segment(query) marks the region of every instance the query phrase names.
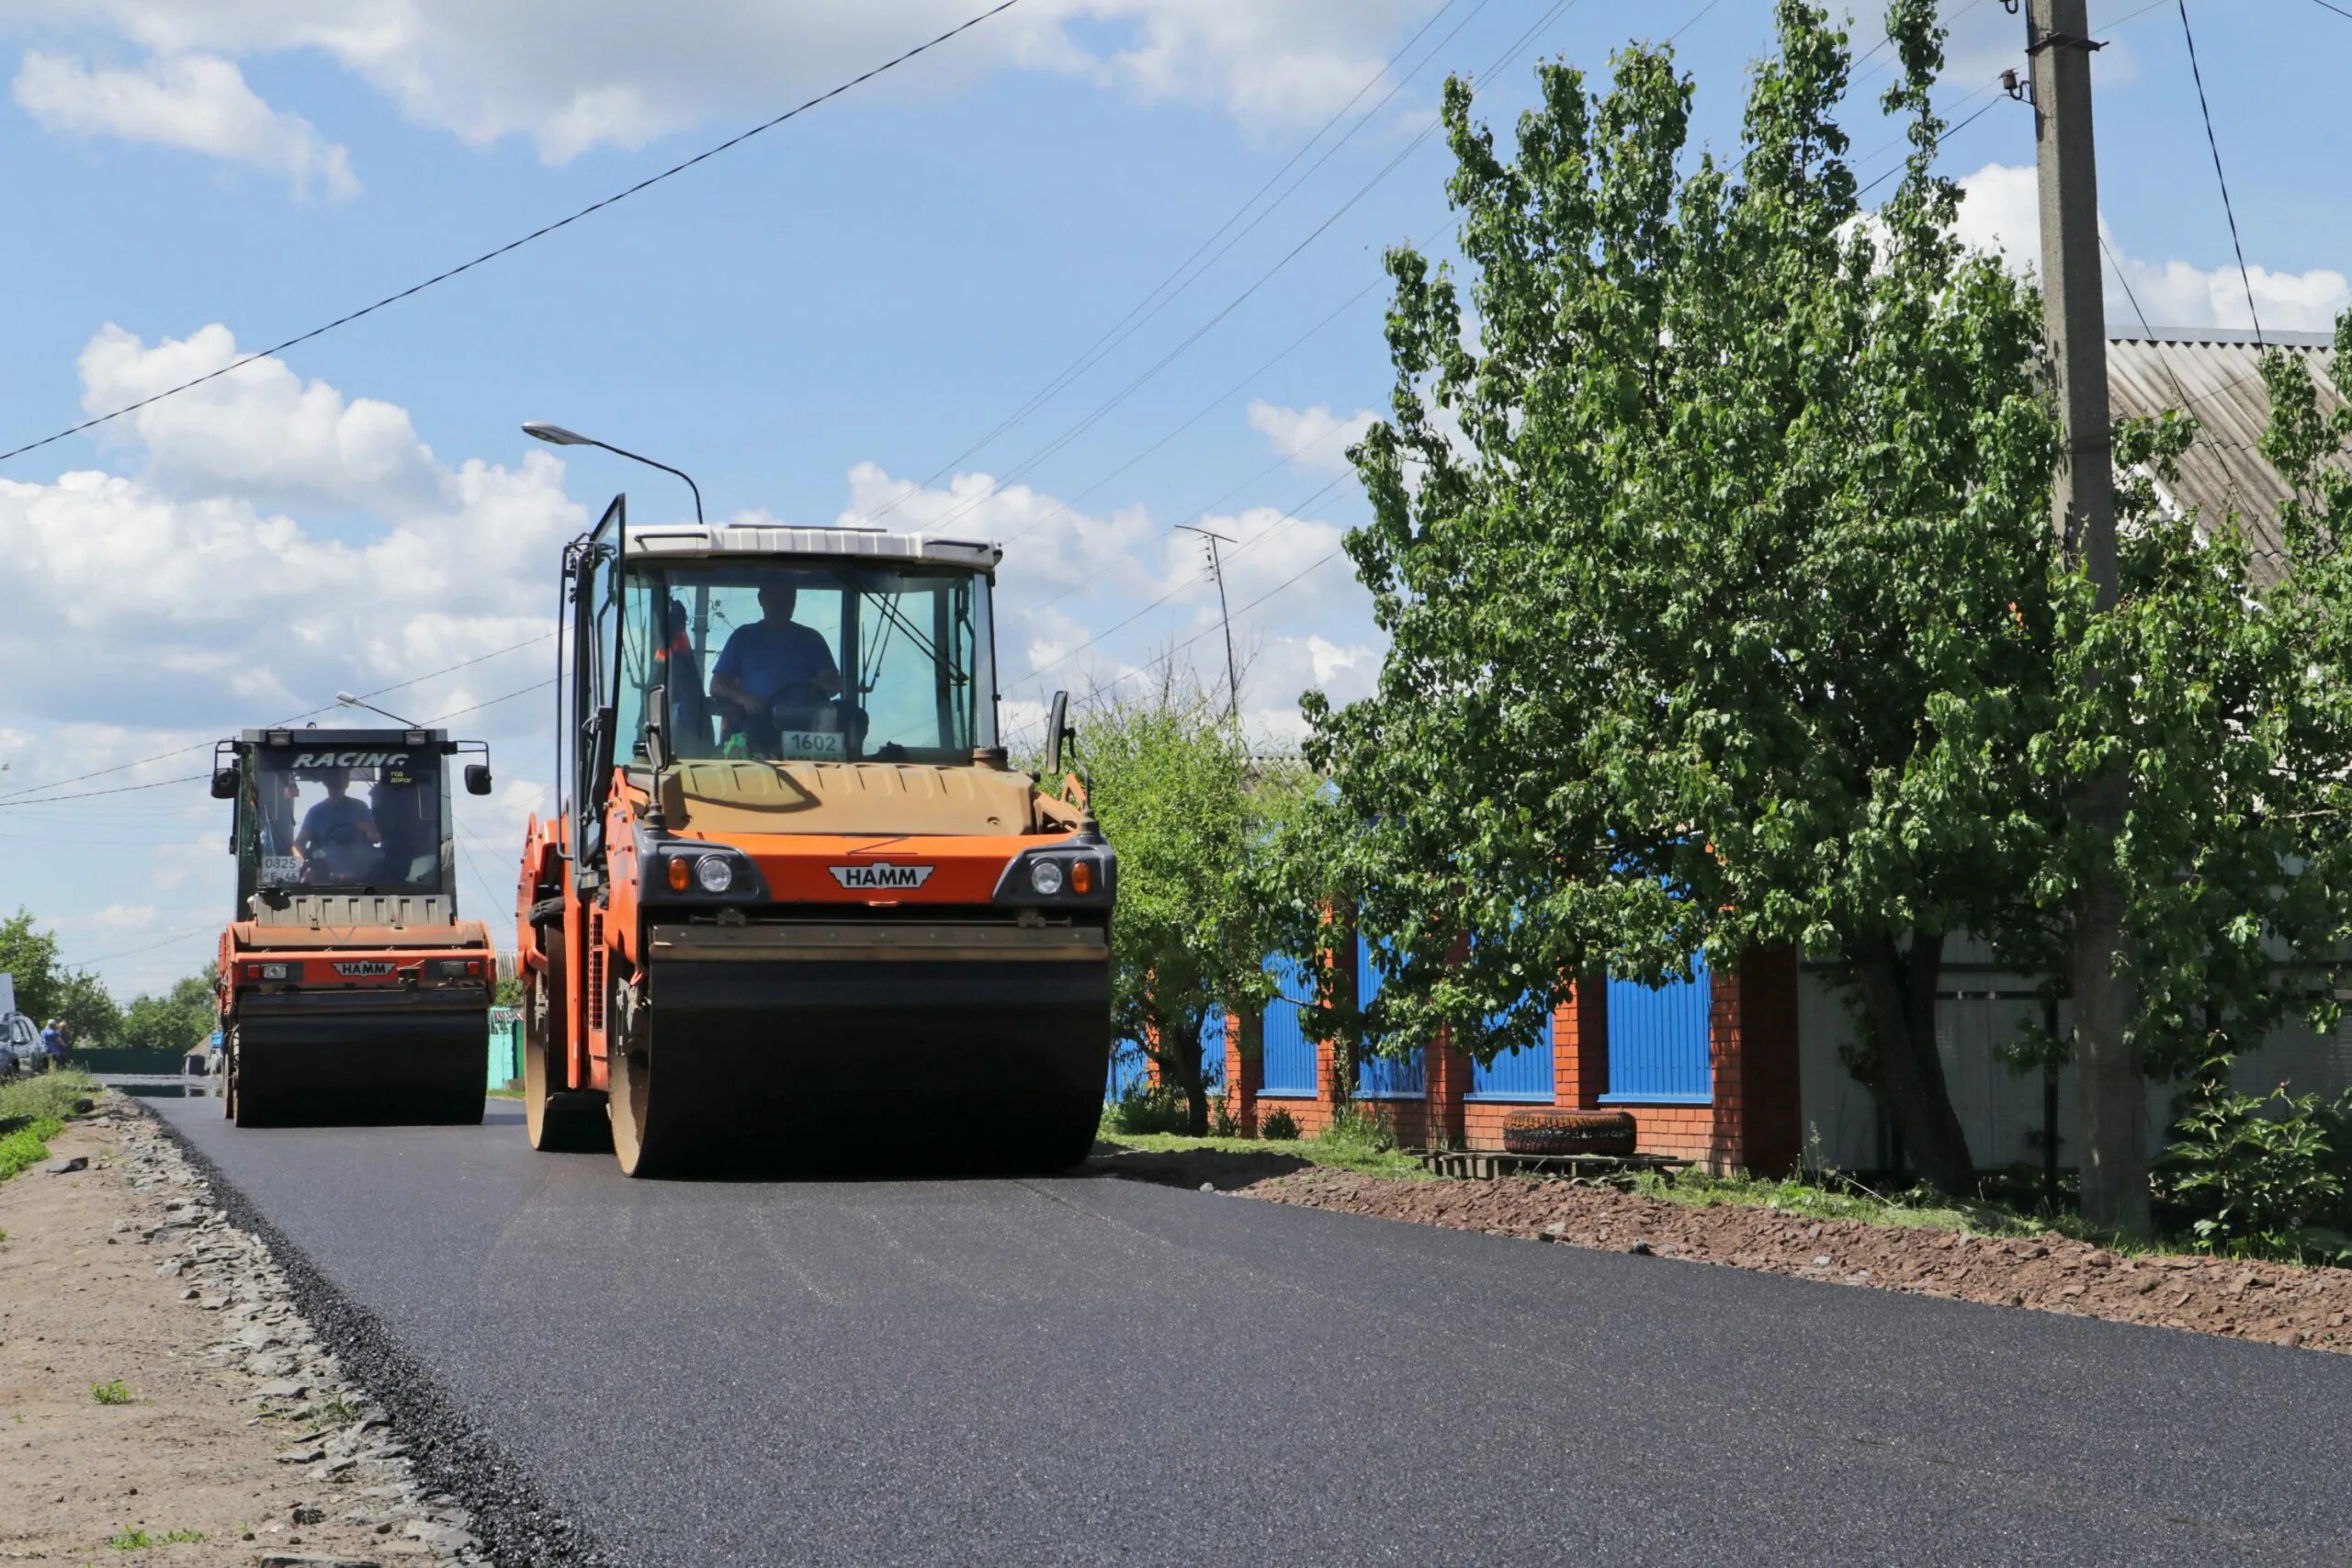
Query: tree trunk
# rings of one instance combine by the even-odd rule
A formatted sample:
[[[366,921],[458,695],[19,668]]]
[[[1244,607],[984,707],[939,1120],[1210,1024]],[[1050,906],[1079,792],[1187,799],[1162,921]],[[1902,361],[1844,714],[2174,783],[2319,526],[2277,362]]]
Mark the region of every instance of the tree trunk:
[[[1202,1037],[1204,1018],[1197,1013],[1186,1019],[1163,1021],[1159,1033],[1160,1041],[1176,1043],[1164,1045],[1159,1055],[1163,1084],[1173,1080],[1173,1086],[1182,1089],[1187,1100],[1187,1134],[1195,1137],[1206,1136],[1209,1120]]]
[[[2079,1168],[2083,1215],[2088,1223],[2134,1238],[2153,1233],[2144,1078],[2136,1053],[2123,1039],[2133,1008],[2129,984],[2114,973],[2116,957],[2123,952],[2122,895],[2110,868],[2101,864],[2086,877],[2074,897],[2068,967],[2082,1137]],[[2088,802],[2086,815],[2098,812],[2103,802]],[[2095,797],[2106,789],[2104,780],[2092,790]]]
[[[1953,1110],[1936,1043],[1936,994],[1939,982],[1943,935],[1915,932],[1907,953],[1884,937],[1869,937],[1849,946],[1878,1066],[1871,1087],[1879,1103],[1902,1135],[1905,1148],[1922,1179],[1938,1190],[1953,1194],[1970,1194],[1975,1188],[1975,1171],[1965,1134]]]

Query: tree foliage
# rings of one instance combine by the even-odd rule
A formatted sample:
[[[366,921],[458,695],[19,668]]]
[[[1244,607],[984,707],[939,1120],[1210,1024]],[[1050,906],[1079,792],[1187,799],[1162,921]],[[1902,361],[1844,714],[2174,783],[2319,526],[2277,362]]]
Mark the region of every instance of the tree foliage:
[[[1264,846],[1311,782],[1296,765],[1255,761],[1219,705],[1171,680],[1148,698],[1091,707],[1082,728],[1081,753],[1089,772],[1089,798],[1118,857],[1119,885],[1113,940],[1114,1035],[1142,1049],[1158,1068],[1161,1083],[1184,1093],[1192,1134],[1208,1130],[1208,1100],[1201,1037],[1211,1014],[1232,1005],[1255,1011],[1271,993],[1261,962],[1272,941],[1269,906],[1257,896]]]
[[[56,1017],[64,1021],[78,1045],[105,1043],[115,1032],[119,1014],[102,982],[95,976],[60,964],[54,933],[39,928],[30,911],[20,908],[15,916],[0,923],[0,973],[12,975],[17,1008],[39,1023]]]
[[[1310,693],[1313,747],[1360,820],[1365,919],[1397,942],[1385,1001],[1397,1044],[1421,1043],[1442,1023],[1481,1057],[1530,1038],[1569,976],[1602,968],[1655,982],[1762,943],[1796,943],[1847,963],[1871,1048],[1861,1067],[1930,1179],[1959,1186],[1971,1168],[1933,1046],[1932,1007],[1943,942],[2026,885],[2042,833],[2012,740],[2048,635],[2046,505],[2054,427],[2035,381],[2041,325],[2031,291],[1950,237],[1957,193],[1929,173],[1939,126],[1927,101],[1941,56],[1927,0],[1905,0],[1889,13],[1901,77],[1886,105],[1907,117],[1914,151],[1894,197],[1863,222],[1834,111],[1848,82],[1845,41],[1813,7],[1781,0],[1777,53],[1754,70],[1738,164],[1686,156],[1691,85],[1663,50],[1627,49],[1602,92],[1566,64],[1549,65],[1507,162],[1455,81],[1444,99],[1476,335],[1467,342],[1453,276],[1408,250],[1391,254],[1393,412],[1355,451],[1375,517],[1349,545],[1393,646],[1374,697],[1337,711]]]
[[[216,1027],[218,965],[209,964],[200,974],[182,977],[161,996],[141,994],[128,1006],[114,1043],[124,1046],[184,1053],[200,1046]]]

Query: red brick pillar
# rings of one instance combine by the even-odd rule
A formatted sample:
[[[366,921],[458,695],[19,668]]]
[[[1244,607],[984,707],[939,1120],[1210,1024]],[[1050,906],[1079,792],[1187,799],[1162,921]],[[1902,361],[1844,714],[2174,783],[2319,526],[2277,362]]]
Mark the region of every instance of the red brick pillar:
[[[1450,1030],[1441,1030],[1437,1041],[1429,1048],[1425,1060],[1425,1142],[1432,1147],[1442,1139],[1451,1147],[1463,1147],[1464,1137],[1464,1100],[1470,1089],[1473,1067],[1468,1055],[1453,1045]]]
[[[1716,1168],[1780,1176],[1795,1168],[1802,1155],[1796,1039],[1797,957],[1791,947],[1753,948],[1735,965],[1712,976],[1710,1052],[1713,1081],[1709,1162]]]
[[[1606,1090],[1608,1037],[1605,977],[1596,973],[1577,980],[1554,1016],[1555,1103],[1566,1108],[1593,1108]]]
[[[1258,1099],[1262,1081],[1262,1013],[1248,1013],[1228,1007],[1225,1034],[1224,1097],[1227,1111],[1242,1137],[1254,1137],[1257,1132]]]

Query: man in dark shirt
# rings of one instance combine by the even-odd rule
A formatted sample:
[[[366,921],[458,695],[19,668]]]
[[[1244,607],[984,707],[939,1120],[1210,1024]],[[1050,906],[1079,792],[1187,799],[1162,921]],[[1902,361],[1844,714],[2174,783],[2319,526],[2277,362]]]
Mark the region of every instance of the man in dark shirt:
[[[348,795],[348,770],[331,767],[321,775],[327,795],[309,808],[292,846],[303,867],[302,881],[309,883],[356,883],[366,881],[376,864],[380,838],[369,807]]]
[[[779,701],[807,711],[806,728],[817,728],[820,710],[842,689],[831,651],[820,633],[791,619],[797,592],[788,579],[764,584],[758,592],[763,618],[733,631],[713,669],[709,694],[715,703],[729,705],[739,716],[733,727],[774,744],[776,725],[771,716]]]

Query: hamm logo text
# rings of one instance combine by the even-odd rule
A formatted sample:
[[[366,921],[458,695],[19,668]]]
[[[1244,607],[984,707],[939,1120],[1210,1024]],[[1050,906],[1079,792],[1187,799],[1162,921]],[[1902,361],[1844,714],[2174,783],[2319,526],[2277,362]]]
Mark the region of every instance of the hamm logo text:
[[[934,868],[929,865],[875,864],[832,865],[829,869],[833,877],[843,888],[853,890],[903,890],[922,887]]]

